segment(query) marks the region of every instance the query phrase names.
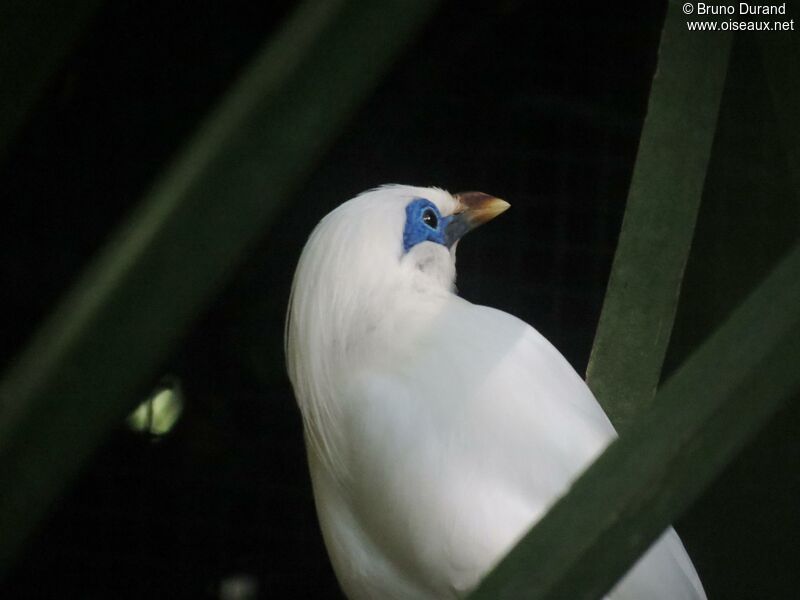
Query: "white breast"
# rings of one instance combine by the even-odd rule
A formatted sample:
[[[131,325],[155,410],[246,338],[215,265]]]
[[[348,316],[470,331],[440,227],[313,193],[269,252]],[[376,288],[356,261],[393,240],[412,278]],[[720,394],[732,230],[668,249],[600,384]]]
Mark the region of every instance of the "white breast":
[[[395,313],[365,341],[357,363],[343,373],[339,382],[344,471],[333,473],[312,450],[311,463],[316,499],[326,543],[342,587],[350,598],[446,598],[459,596],[473,585],[549,507],[615,435],[613,428],[582,380],[559,353],[538,332],[512,316],[450,296],[422,308],[401,303],[386,309]],[[611,598],[705,598],[697,576],[676,535],[671,530],[620,584]]]

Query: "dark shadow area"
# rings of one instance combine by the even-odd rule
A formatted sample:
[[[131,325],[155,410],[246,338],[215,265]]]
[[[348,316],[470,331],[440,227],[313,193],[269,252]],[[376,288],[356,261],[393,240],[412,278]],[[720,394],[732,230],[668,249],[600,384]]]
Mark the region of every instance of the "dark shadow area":
[[[741,36],[735,40],[702,202],[665,369],[665,377],[729,315],[800,237],[800,204],[792,188],[785,143],[762,66],[763,55],[755,36]],[[789,598],[800,585],[800,573],[792,566],[797,560],[797,537],[800,530],[800,513],[795,509],[800,492],[800,404],[796,400],[781,411],[707,491],[680,523],[691,552],[711,598]]]

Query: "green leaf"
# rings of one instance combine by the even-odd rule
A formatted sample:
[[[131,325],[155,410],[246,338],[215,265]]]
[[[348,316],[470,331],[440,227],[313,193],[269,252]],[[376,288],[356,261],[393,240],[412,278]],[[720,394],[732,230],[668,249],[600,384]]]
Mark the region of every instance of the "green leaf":
[[[729,34],[687,31],[686,18],[678,4],[670,3],[660,45],[659,55],[618,245],[587,371],[587,382],[618,430],[624,433],[633,416],[652,402],[660,377],[674,321],[684,269],[688,257],[703,189],[727,67],[731,38]]]
[[[435,7],[435,2],[344,0],[309,0],[299,7],[275,38],[271,39],[129,219],[39,331],[0,385],[0,570],[7,568],[14,554],[89,453],[136,404],[136,392],[148,381],[254,240],[299,185],[345,123]]]

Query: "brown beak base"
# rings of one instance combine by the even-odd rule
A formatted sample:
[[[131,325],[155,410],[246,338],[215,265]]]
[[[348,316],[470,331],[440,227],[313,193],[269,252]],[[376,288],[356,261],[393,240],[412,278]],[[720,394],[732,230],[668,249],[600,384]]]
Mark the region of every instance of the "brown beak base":
[[[482,192],[471,191],[457,194],[453,197],[458,201],[459,206],[453,215],[445,231],[446,245],[450,247],[468,232],[482,224],[487,222],[502,213],[510,207],[510,203]]]

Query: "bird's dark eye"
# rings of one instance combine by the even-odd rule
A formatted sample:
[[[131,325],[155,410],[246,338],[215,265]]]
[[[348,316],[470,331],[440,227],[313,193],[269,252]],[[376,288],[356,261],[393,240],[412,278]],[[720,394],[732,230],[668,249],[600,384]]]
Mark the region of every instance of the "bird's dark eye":
[[[436,214],[433,210],[429,208],[429,209],[425,210],[422,216],[422,219],[424,223],[433,229],[436,229],[438,226],[438,218]]]

